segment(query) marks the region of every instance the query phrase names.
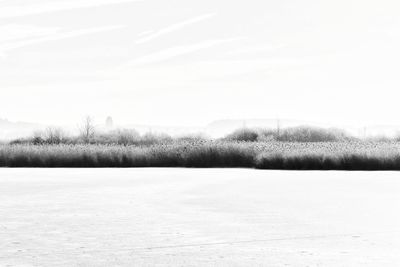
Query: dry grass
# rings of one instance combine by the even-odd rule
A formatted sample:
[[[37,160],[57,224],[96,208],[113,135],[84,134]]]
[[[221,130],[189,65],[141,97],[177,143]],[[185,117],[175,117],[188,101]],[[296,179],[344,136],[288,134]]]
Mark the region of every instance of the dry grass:
[[[208,142],[182,142],[178,144],[163,144],[148,146],[95,145],[4,145],[0,147],[0,166],[7,167],[251,167],[255,154],[252,148],[245,145],[247,144],[232,143]]]
[[[0,145],[0,166],[5,167],[239,167],[269,169],[307,170],[400,170],[400,143],[394,142],[323,142],[319,143],[277,142],[242,142],[221,140],[217,141],[206,140],[200,141],[182,140],[173,143],[161,144],[156,144],[148,146],[98,145],[31,145],[27,144],[7,145]]]

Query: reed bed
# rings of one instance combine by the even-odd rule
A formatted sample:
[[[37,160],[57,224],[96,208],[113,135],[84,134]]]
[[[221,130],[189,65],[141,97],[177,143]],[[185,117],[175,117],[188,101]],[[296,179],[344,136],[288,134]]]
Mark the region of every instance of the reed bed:
[[[62,167],[68,168],[99,167],[197,167],[209,168],[216,167],[298,170],[400,170],[400,142],[368,142],[364,141],[350,142],[314,142],[310,143],[288,142],[255,142],[216,140],[202,141],[185,141],[163,144],[156,144],[148,146],[119,145],[78,144],[68,145],[64,144],[56,145],[6,144],[0,145],[0,167],[47,167],[51,168]]]

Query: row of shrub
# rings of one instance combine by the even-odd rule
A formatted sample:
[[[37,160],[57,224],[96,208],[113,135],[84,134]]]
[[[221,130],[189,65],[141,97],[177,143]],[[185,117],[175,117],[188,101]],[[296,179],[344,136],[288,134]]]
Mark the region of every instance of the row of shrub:
[[[284,154],[263,154],[258,157],[255,163],[255,167],[259,169],[271,169],[294,170],[358,170],[362,171],[383,170],[400,170],[400,153],[393,155],[359,153],[334,154],[324,154],[312,153],[294,154],[290,153]]]
[[[178,145],[162,145],[144,146],[140,147],[136,146],[102,145],[44,145],[40,146],[34,145],[11,145],[0,146],[0,167],[252,167],[255,151],[252,147],[237,143],[208,143],[194,144],[190,142],[183,142]]]
[[[93,145],[0,145],[0,167],[133,167],[204,167],[208,168],[217,167],[233,167],[267,169],[304,170],[400,170],[400,149],[398,144],[367,144],[364,148],[362,143],[351,144],[344,142],[332,144],[316,143],[308,148],[306,144],[297,146],[289,144],[282,146],[278,144],[270,146],[262,146],[257,143],[226,141],[210,141],[195,143],[188,141],[172,144],[159,144],[148,146]]]
[[[356,138],[351,136],[347,134],[343,131],[338,129],[329,129],[313,127],[299,126],[301,127],[296,127],[273,130],[269,129],[257,129],[245,128],[239,129],[230,134],[225,137],[226,140],[243,141],[251,142],[260,141],[271,141],[294,142],[336,142],[356,140]]]
[[[125,145],[148,146],[156,144],[166,144],[184,140],[203,140],[204,138],[200,136],[186,136],[177,138],[173,138],[166,134],[160,134],[148,133],[141,135],[136,131],[131,129],[121,129],[105,132],[100,132],[95,134],[89,138],[84,137],[80,135],[72,136],[65,133],[62,129],[56,128],[48,128],[47,130],[39,132],[35,132],[32,137],[16,139],[10,142],[10,144],[19,144],[42,145],[58,145],[62,144],[69,145],[90,144],[107,145]]]
[[[61,128],[48,128],[47,130],[34,133],[33,137],[14,140],[10,144],[31,144],[35,145],[54,144],[100,144],[123,145],[149,146],[156,144],[167,144],[179,142],[187,140],[192,141],[204,141],[210,139],[200,135],[194,136],[174,137],[164,134],[155,134],[149,133],[141,135],[136,131],[131,129],[121,129],[105,132],[93,133],[90,137],[81,135],[73,136],[66,134]],[[223,138],[221,140],[248,142],[268,142],[272,141],[291,142],[338,142],[355,140],[356,138],[350,136],[341,130],[310,127],[294,127],[277,130],[244,128],[237,130]]]

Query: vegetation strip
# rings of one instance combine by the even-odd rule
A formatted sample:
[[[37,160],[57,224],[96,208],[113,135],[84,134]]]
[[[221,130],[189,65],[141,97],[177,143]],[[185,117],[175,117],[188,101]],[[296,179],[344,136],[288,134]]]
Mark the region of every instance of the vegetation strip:
[[[291,170],[400,170],[400,143],[397,139],[363,140],[352,137],[338,130],[303,127],[290,128],[277,131],[258,129],[240,129],[223,138],[217,139],[210,139],[199,136],[190,136],[174,138],[167,135],[159,135],[151,134],[139,135],[135,130],[116,130],[104,133],[96,133],[87,122],[81,134],[77,136],[66,136],[61,130],[49,129],[43,133],[36,133],[33,137],[15,140],[7,144],[0,145],[0,167],[73,167],[77,168],[90,167],[155,167],[240,168],[274,169]]]
[[[169,144],[157,144],[149,146],[94,145],[0,145],[0,167],[140,167],[199,167],[208,168],[217,167],[271,169],[302,170],[400,170],[400,144],[396,142],[387,143],[361,142],[340,142],[308,143],[216,141],[202,141],[196,142],[184,141],[179,143]]]

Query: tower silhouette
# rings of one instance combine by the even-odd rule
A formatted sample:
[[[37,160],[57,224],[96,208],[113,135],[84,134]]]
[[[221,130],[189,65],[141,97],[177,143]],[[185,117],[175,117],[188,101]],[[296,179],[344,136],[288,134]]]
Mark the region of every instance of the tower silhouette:
[[[111,116],[108,116],[106,119],[105,126],[106,124],[106,127],[110,129],[111,127],[112,129],[114,125],[113,120]]]

